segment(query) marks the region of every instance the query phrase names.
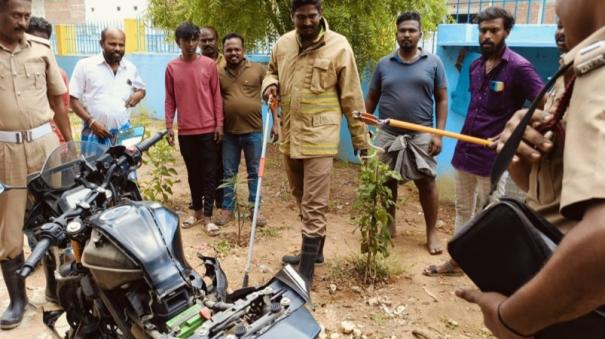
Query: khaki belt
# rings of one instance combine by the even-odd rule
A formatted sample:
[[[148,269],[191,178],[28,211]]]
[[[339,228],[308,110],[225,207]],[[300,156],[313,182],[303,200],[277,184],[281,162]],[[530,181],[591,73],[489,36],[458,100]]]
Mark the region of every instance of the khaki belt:
[[[0,131],[0,142],[12,143],[21,144],[27,142],[31,142],[44,136],[52,132],[51,124],[48,122],[44,124],[32,129],[23,131]]]

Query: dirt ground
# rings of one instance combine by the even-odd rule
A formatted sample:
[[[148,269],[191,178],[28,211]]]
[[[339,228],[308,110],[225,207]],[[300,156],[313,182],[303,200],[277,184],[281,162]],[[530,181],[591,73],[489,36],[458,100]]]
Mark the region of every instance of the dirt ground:
[[[367,287],[350,278],[348,259],[359,253],[359,237],[351,216],[351,208],[357,185],[357,166],[336,161],[332,177],[332,191],[330,205],[328,233],[325,249],[326,263],[317,269],[312,297],[316,307],[314,315],[325,328],[328,337],[340,331],[341,323],[346,320],[352,322],[367,338],[492,338],[482,324],[482,318],[478,308],[459,300],[454,294],[455,288],[472,285],[466,277],[426,277],[421,274],[423,268],[430,264],[440,263],[447,259],[447,254],[432,256],[425,249],[424,220],[414,185],[402,185],[398,206],[397,221],[399,236],[395,239],[390,260],[396,274],[388,285]],[[280,259],[283,254],[296,252],[300,245],[300,226],[294,201],[288,192],[287,181],[280,156],[274,147],[269,146],[266,175],[263,182],[264,212],[269,225],[259,230],[254,251],[254,263],[250,277],[252,284],[260,284],[269,280],[281,267]],[[183,231],[185,251],[191,264],[201,270],[202,266],[196,256],[197,251],[209,255],[218,255],[233,290],[241,285],[246,260],[249,223],[245,225],[244,235],[241,239],[242,247],[235,245],[237,226],[233,222],[224,227],[220,236],[212,238],[206,235],[200,225]],[[39,268],[27,283],[31,303],[21,327],[10,331],[0,331],[0,338],[53,338],[52,333],[42,324],[41,313],[42,308],[53,306],[44,303],[44,276]],[[182,217],[186,215],[189,196],[185,169],[179,153],[175,152],[179,182],[175,183],[173,199],[166,204],[180,213]],[[451,235],[454,211],[452,204],[444,202],[441,206],[439,227],[441,239],[445,242]],[[0,306],[3,310],[9,302],[3,281],[0,285]],[[144,180],[145,167],[139,177]],[[421,332],[424,336],[412,333]]]

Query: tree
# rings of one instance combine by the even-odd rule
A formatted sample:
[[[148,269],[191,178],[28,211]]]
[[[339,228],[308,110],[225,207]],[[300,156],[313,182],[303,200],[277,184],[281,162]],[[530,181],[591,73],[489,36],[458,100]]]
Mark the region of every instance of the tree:
[[[245,37],[248,50],[256,49],[267,49],[277,37],[293,29],[290,13],[291,0],[150,0],[148,12],[154,24],[169,31],[174,30],[182,21],[190,21],[196,24],[214,26],[222,36],[229,32],[237,32]],[[375,62],[395,48],[395,19],[398,13],[410,10],[416,10],[422,15],[425,34],[436,29],[437,25],[447,17],[446,0],[379,0],[373,1],[351,0],[324,0],[322,4],[324,16],[332,29],[346,36],[352,45],[359,66]]]

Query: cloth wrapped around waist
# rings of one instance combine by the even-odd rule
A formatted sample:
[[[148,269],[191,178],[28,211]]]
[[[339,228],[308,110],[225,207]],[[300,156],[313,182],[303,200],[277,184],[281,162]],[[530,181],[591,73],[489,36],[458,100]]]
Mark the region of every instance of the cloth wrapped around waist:
[[[430,134],[424,133],[409,133],[398,135],[394,135],[382,129],[377,135],[374,141],[374,145],[381,148],[385,151],[380,157],[383,162],[390,166],[391,169],[400,173],[404,181],[417,180],[426,177],[435,177],[437,163],[435,159],[428,153],[432,138]]]

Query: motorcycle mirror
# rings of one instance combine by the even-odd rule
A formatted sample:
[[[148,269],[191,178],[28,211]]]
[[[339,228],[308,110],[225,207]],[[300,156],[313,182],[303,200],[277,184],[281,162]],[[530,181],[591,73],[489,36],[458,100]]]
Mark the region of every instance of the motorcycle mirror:
[[[126,130],[118,134],[116,142],[116,145],[121,145],[127,148],[131,148],[143,140],[145,132],[145,127],[141,126],[137,126]]]

